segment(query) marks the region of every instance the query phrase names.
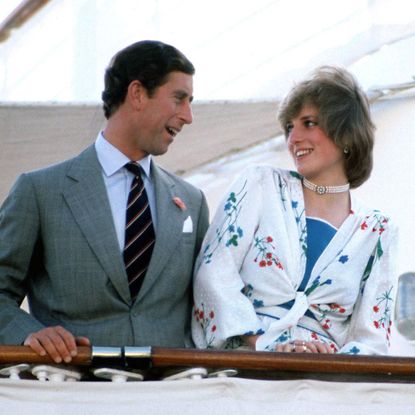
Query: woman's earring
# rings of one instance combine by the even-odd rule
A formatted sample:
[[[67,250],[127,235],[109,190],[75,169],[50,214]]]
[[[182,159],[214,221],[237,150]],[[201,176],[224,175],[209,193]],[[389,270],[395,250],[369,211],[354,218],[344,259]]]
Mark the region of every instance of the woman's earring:
[[[343,150],[344,154],[348,154],[349,152],[349,150],[347,146],[346,147],[345,146]]]

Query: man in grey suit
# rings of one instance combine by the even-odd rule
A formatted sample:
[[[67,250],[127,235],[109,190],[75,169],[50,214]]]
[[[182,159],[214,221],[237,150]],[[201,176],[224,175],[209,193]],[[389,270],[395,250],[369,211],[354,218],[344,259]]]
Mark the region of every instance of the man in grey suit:
[[[202,192],[154,163],[151,156],[165,153],[184,125],[192,122],[191,102],[193,97],[193,65],[182,53],[172,46],[156,41],[142,41],[125,48],[114,56],[105,74],[105,88],[102,95],[107,123],[94,144],[78,156],[68,161],[20,176],[0,210],[0,344],[26,344],[41,355],[49,355],[57,362],[70,362],[78,345],[136,346],[147,345],[181,347],[190,346],[189,324],[191,311],[191,279],[194,263],[208,224],[208,208]],[[126,206],[133,180],[144,182],[146,206],[155,238],[148,244],[153,249],[149,264],[137,278],[139,288],[132,294],[123,256],[125,246]],[[124,166],[131,161],[139,163],[141,174],[132,173]],[[27,294],[31,314],[19,307]]]

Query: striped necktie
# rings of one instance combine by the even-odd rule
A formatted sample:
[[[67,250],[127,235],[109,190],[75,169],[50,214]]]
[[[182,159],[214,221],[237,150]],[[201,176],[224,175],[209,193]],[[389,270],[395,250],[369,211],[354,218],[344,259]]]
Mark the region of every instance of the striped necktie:
[[[151,257],[155,241],[155,234],[147,195],[141,175],[142,167],[135,163],[131,162],[124,166],[135,175],[132,182],[127,204],[126,215],[125,243],[123,255],[124,261],[126,268],[131,296],[133,302],[137,296],[145,276]]]

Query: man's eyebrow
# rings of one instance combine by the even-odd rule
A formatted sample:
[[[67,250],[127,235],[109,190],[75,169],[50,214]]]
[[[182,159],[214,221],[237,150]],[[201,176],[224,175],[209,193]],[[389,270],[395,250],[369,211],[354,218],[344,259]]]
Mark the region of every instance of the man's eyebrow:
[[[182,99],[189,97],[189,101],[192,102],[194,97],[187,92],[183,90],[175,90],[173,93],[177,98]]]

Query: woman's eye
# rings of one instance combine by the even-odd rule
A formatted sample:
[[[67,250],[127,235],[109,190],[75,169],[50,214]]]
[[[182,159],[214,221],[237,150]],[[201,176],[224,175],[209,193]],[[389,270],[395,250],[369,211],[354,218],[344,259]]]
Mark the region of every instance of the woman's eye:
[[[293,124],[289,123],[287,123],[285,128],[287,133],[291,132],[291,131],[293,128]]]
[[[308,120],[305,121],[305,126],[308,127],[312,127],[318,125],[316,121]]]

